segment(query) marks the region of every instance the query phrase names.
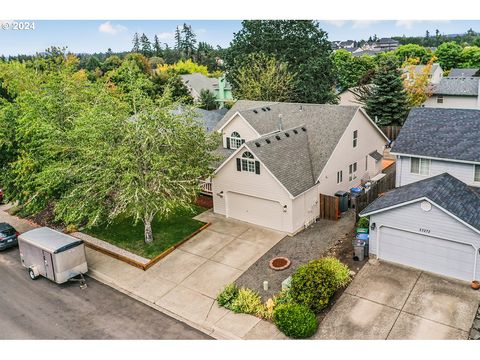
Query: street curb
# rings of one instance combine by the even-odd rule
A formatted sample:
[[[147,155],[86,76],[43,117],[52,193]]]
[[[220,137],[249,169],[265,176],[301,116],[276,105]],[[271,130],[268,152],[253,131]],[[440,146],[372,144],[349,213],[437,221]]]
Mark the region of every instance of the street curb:
[[[115,284],[109,277],[102,274],[90,268],[87,275],[92,278],[146,305],[175,319],[184,323],[193,328],[202,332],[207,335],[212,337],[217,340],[242,340],[242,338],[215,326],[208,328],[200,324],[191,321],[185,318],[143,298]]]

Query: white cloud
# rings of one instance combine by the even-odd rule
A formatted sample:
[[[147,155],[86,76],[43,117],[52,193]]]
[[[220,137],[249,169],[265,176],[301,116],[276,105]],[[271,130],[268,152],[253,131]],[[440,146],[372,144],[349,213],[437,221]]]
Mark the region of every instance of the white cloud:
[[[128,29],[124,26],[119,24],[113,24],[109,21],[106,22],[101,24],[98,29],[99,29],[100,32],[112,35],[115,35],[119,33],[127,30]]]
[[[329,24],[339,28],[344,26],[347,22],[346,20],[326,20],[328,21],[324,21]]]
[[[156,34],[160,41],[161,40],[173,40],[174,38],[174,33],[172,32],[163,32]]]
[[[194,32],[197,34],[203,34],[207,33],[207,30],[203,28],[200,28],[196,30],[194,28]]]
[[[353,20],[352,28],[355,29],[365,29],[376,23],[381,22],[378,20],[355,20],[354,22]]]
[[[407,29],[412,29],[415,24],[420,22],[422,21],[414,20],[397,20],[395,24],[396,27],[403,27]]]

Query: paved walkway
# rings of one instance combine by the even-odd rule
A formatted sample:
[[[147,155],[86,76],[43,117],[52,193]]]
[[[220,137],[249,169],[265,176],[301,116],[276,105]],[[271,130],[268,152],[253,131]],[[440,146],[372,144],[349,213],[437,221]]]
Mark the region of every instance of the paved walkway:
[[[200,221],[211,222],[211,226],[194,237],[146,271],[141,270],[89,248],[86,249],[90,276],[146,304],[218,339],[286,339],[273,324],[250,315],[238,314],[217,306],[215,299],[219,291],[227,284],[234,281],[266,252],[283,238],[286,234],[214,215],[210,210],[196,217]],[[0,208],[0,222],[5,221],[13,225],[22,233],[36,227],[33,223],[10,215],[4,211],[9,207],[3,204]]]

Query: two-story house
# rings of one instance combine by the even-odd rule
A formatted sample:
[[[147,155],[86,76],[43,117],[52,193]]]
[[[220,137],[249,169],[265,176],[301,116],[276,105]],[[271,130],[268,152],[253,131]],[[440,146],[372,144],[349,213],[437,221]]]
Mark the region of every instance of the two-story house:
[[[406,66],[402,69],[404,78],[408,81],[413,81],[417,75],[418,76],[423,75],[427,68],[427,65],[410,65]],[[443,71],[439,63],[435,63],[431,65],[428,71],[428,80],[429,84],[438,84],[443,77]],[[411,78],[413,74],[413,78]]]
[[[396,184],[397,188],[378,198],[359,214],[370,217],[370,253],[381,259],[468,281],[480,278],[479,250],[480,244],[480,110],[431,108],[416,108],[411,111],[391,151],[397,157],[396,168]]]
[[[443,77],[438,84],[435,84],[432,89],[432,95],[423,103],[423,107],[449,108],[472,109],[476,109],[480,108],[479,92],[480,81],[480,77]]]
[[[239,101],[226,115],[218,125],[218,130],[222,135],[222,148],[219,152],[224,154],[225,160],[218,166],[212,178],[212,193],[215,213],[292,234],[304,228],[319,216],[319,194],[333,195],[338,190],[349,190],[381,172],[383,151],[388,139],[361,108],[352,106]]]

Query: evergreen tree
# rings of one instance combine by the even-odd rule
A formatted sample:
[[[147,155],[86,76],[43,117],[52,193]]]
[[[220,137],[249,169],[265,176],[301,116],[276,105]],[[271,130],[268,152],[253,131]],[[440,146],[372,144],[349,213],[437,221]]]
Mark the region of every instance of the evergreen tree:
[[[152,55],[152,46],[147,36],[143,33],[142,34],[140,38],[140,51],[144,56],[149,57]]]
[[[214,93],[207,89],[202,89],[200,93],[199,103],[199,107],[205,110],[212,110],[217,109],[218,105]]]
[[[401,71],[397,68],[397,64],[393,59],[387,58],[381,65],[373,79],[373,85],[370,92],[365,100],[365,109],[370,117],[376,121],[378,125],[402,125],[405,120],[409,109],[406,92],[404,88],[401,76]]]
[[[139,52],[140,50],[140,42],[138,33],[135,33],[132,41],[133,45],[132,52]]]
[[[153,46],[153,50],[154,56],[158,57],[162,57],[162,50],[160,42],[157,35],[155,35],[154,38]]]
[[[189,58],[192,59],[194,58],[194,54],[196,49],[196,44],[197,42],[195,33],[193,31],[191,26],[184,23],[183,25],[182,32],[181,30],[183,40],[182,41],[182,49],[184,52],[187,59]]]
[[[180,26],[177,26],[176,30],[175,31],[175,37],[174,35],[175,40],[175,44],[174,49],[180,52],[182,51],[183,47],[182,32],[181,34]]]

